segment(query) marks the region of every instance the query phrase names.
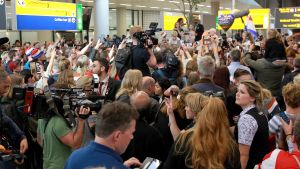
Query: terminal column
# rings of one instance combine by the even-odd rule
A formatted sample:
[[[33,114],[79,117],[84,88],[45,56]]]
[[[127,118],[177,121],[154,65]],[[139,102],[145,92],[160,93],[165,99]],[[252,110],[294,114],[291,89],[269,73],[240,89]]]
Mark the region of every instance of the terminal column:
[[[94,20],[94,31],[95,31],[94,35],[95,39],[98,39],[100,37],[104,37],[109,34],[109,0],[95,0],[94,3],[94,8],[95,10],[94,15],[95,13]]]
[[[212,28],[215,28],[216,26],[216,18],[218,14],[219,6],[220,2],[217,0],[212,0],[210,7],[211,5],[211,13],[209,14],[203,14],[202,21],[203,27],[204,25],[205,30]]]
[[[124,35],[126,35],[127,24],[126,21],[126,8],[117,8],[117,33],[119,36]]]
[[[218,15],[218,12],[220,4],[220,2],[218,1],[211,1],[211,14],[215,17],[219,16]]]

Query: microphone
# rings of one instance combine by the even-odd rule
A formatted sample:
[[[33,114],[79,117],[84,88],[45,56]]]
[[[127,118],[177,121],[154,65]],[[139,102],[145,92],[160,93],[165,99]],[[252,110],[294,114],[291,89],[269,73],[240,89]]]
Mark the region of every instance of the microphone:
[[[249,13],[249,9],[247,10],[245,10],[233,13],[234,17],[235,18],[239,18],[245,16],[247,16]]]
[[[0,38],[0,45],[2,45],[8,42],[9,42],[9,38],[5,37],[4,38]]]

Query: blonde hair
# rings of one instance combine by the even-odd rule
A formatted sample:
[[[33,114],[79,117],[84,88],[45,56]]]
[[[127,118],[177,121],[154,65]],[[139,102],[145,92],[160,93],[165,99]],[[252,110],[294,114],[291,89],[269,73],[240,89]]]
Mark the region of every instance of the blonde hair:
[[[293,84],[294,83],[300,84],[300,74],[299,74],[295,76],[293,80]]]
[[[203,168],[208,169],[224,169],[224,164],[226,159],[232,160],[235,149],[237,146],[230,133],[226,107],[221,99],[214,97],[210,97],[207,104],[199,114],[198,114],[196,123],[194,129],[191,129],[180,135],[178,141],[175,145],[175,152],[180,154],[184,152],[183,150],[187,148],[192,151],[187,154],[185,159],[185,163],[188,168],[192,168],[199,169]],[[184,148],[184,141],[185,143],[188,138],[187,143]]]
[[[177,31],[173,31],[172,33],[172,37],[177,37],[178,36],[178,32]]]
[[[80,72],[80,76],[84,76],[84,75],[88,68],[88,64],[89,58],[85,55],[82,56],[78,58],[76,66],[78,71]]]
[[[60,60],[58,65],[59,69],[60,73],[61,72],[70,68],[70,61],[68,59],[64,58]]]
[[[60,73],[57,81],[54,85],[54,87],[59,89],[60,88],[71,88],[75,86],[74,76],[73,75],[73,71],[68,69],[64,70]]]
[[[12,74],[11,76],[10,74],[11,82],[10,89],[7,94],[8,99],[9,98],[12,98],[13,96],[13,88],[16,87],[20,87],[23,83],[24,85],[24,78],[20,75],[16,74]]]
[[[141,90],[142,88],[142,72],[140,70],[134,69],[129,69],[125,74],[123,79],[121,83],[121,86],[119,90],[116,95],[116,98],[124,94],[128,94],[130,96],[134,93]]]
[[[197,115],[204,107],[207,103],[208,99],[208,97],[200,93],[189,93],[185,98],[185,102],[188,107],[190,107],[191,111],[195,113],[196,117]]]
[[[292,108],[296,108],[300,107],[300,99],[299,101],[300,95],[300,84],[298,83],[289,83],[283,87],[282,91],[282,95],[284,99],[286,105],[287,105]],[[298,74],[297,76],[299,76]]]
[[[76,82],[76,88],[84,88],[91,87],[93,78],[88,76],[83,76],[79,78]]]
[[[269,100],[272,96],[271,92],[268,90],[264,88],[257,82],[253,80],[244,80],[239,83],[245,85],[250,96],[254,98],[255,100],[256,107],[260,110],[263,110],[265,107],[267,103],[266,104],[266,100]]]
[[[142,30],[143,29],[139,26],[134,26],[130,28],[129,32],[131,37],[133,37],[133,34],[137,32],[141,32]]]

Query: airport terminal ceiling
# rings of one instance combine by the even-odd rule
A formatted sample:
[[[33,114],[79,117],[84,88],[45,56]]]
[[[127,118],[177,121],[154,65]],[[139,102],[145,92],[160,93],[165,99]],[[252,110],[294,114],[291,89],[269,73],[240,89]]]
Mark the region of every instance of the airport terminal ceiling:
[[[124,7],[124,8],[136,10],[153,10],[176,11],[180,11],[178,5],[182,6],[181,5],[181,0],[109,0],[109,7],[112,8]],[[231,9],[232,7],[232,0],[205,0],[205,2],[203,2],[197,6],[197,10],[194,12],[205,13],[210,13],[211,9],[211,3],[212,1],[217,2],[215,1],[220,2],[220,9]],[[259,4],[257,4],[255,0],[235,0],[236,4],[236,9],[240,9],[241,10],[251,8],[261,8]],[[80,3],[81,3],[85,6],[93,6],[94,0],[75,0],[75,2]],[[68,2],[74,2],[74,0],[48,0],[46,1]]]
[[[110,5],[110,8],[113,8],[124,7],[128,9],[141,10],[154,10],[175,11],[179,11],[179,9],[178,5],[182,6],[181,0],[111,0],[109,1]],[[195,11],[197,12],[204,13],[210,13],[211,7],[211,1],[217,2],[216,1],[220,2],[220,9],[231,9],[232,5],[232,0],[205,0],[207,1],[203,2],[196,7],[199,8]],[[235,0],[236,2],[236,9],[240,9],[253,8],[260,8],[260,6],[253,0]],[[92,0],[77,0],[77,2],[80,2],[88,6],[92,6],[93,2]]]

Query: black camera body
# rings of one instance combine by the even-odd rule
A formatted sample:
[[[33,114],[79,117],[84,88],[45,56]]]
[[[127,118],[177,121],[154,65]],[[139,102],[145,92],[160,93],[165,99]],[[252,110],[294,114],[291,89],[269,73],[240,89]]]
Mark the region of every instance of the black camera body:
[[[64,104],[63,96],[67,96],[70,109],[74,111],[82,106],[89,107],[91,111],[99,112],[102,107],[102,104],[104,104],[105,98],[104,96],[90,95],[92,96],[84,96],[84,92],[82,88],[73,88],[69,89],[60,89],[52,90],[55,92],[51,94],[53,99],[59,113],[62,115],[65,113],[63,108],[65,103]],[[31,88],[13,88],[13,94],[14,98],[18,101],[24,100],[24,106],[20,106],[20,108],[23,108],[23,113],[27,114],[35,119],[41,119],[46,118],[50,116],[48,110],[50,105],[47,103],[47,99],[45,95],[40,95],[32,94]]]
[[[161,28],[157,28],[158,24],[157,22],[151,22],[149,26],[149,30],[144,31],[140,32],[135,32],[132,36],[138,40],[141,47],[146,47],[143,45],[147,45],[148,48],[152,48],[154,44],[155,45],[158,45],[158,39],[153,36],[155,36],[155,32],[163,31],[162,30]],[[148,40],[151,40],[152,43],[150,44],[149,45]]]

